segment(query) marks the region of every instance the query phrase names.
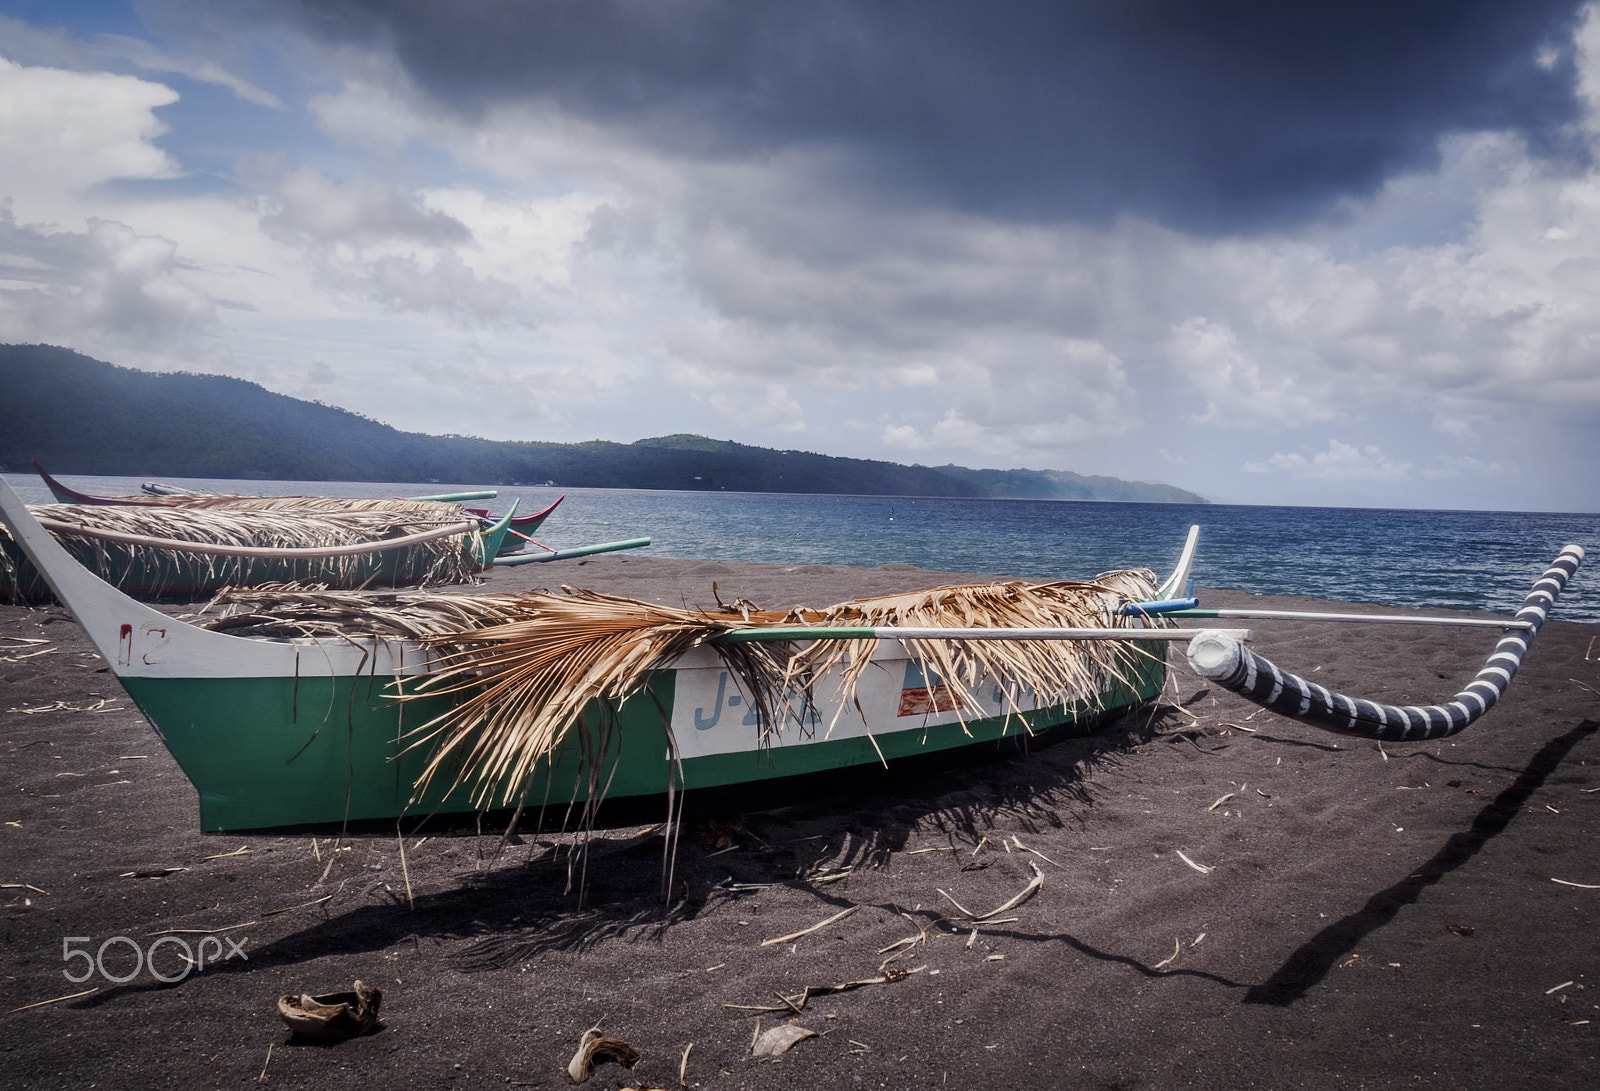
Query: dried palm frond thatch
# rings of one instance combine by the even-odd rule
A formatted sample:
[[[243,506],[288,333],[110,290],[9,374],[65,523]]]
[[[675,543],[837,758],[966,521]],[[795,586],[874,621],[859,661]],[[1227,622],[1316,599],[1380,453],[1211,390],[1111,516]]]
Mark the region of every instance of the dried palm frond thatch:
[[[959,586],[854,601],[831,607],[816,624],[832,627],[1039,628],[1112,627],[1127,623],[1115,613],[1124,602],[1148,600],[1155,592],[1156,578],[1148,569],[1107,573],[1090,582],[1060,581],[1041,584],[1014,582]],[[1130,672],[1129,646],[1111,642],[950,641],[907,640],[905,646],[927,677],[936,677],[957,692],[957,708],[976,706],[975,692],[983,679],[999,685],[1011,711],[1018,710],[1023,692],[1031,693],[1039,707],[1075,701],[1095,701],[1111,681],[1126,681]],[[841,707],[851,702],[860,678],[872,660],[875,644],[870,641],[826,641],[812,644],[793,658],[785,688],[812,687],[831,671],[838,670]]]
[[[613,712],[642,693],[650,673],[693,648],[710,644],[740,684],[757,717],[757,746],[771,742],[790,714],[804,722],[819,685],[836,670],[839,708],[853,705],[856,688],[876,649],[876,641],[819,641],[798,647],[790,643],[715,643],[715,637],[736,629],[799,625],[1030,628],[1111,627],[1130,623],[1115,612],[1122,603],[1151,597],[1155,576],[1144,570],[1108,573],[1093,581],[1028,584],[1019,581],[953,587],[847,602],[822,610],[761,611],[741,602],[717,611],[678,609],[572,588],[504,595],[386,594],[229,592],[214,627],[263,635],[370,635],[416,639],[442,654],[441,666],[403,697],[450,695],[457,699],[450,711],[413,731],[412,744],[433,746],[418,793],[446,766],[457,770],[452,788],[466,783],[478,805],[526,783],[536,767],[570,736],[591,701]],[[977,707],[973,695],[986,680],[1000,687],[1012,712],[1023,708],[1025,694],[1039,707],[1076,701],[1094,708],[1112,682],[1130,680],[1141,652],[1134,643],[910,640],[904,645],[926,674],[959,692],[958,707]],[[579,747],[589,759],[604,751],[592,736]]]
[[[185,617],[206,628],[239,636],[287,639],[325,637],[342,638],[375,637],[413,640],[458,633],[518,619],[514,604],[520,596],[513,594],[443,594],[424,590],[384,591],[332,590],[317,582],[286,582],[222,588],[198,613]]]
[[[651,671],[720,634],[749,624],[739,616],[663,607],[617,596],[567,589],[568,593],[528,592],[503,605],[520,613],[520,618],[465,631],[424,637],[422,642],[446,653],[443,665],[415,688],[410,696],[449,694],[459,698],[450,711],[413,731],[413,745],[434,744],[418,786],[419,794],[445,764],[459,760],[454,786],[471,781],[474,804],[485,806],[497,791],[524,784],[542,759],[553,753],[569,735],[592,700],[603,710],[615,710],[642,692]],[[789,662],[788,645],[778,644],[713,645],[729,671],[744,682],[759,723],[766,729],[782,720],[777,708]],[[584,749],[603,753],[604,745],[592,739]]]
[[[182,510],[226,509],[360,512],[385,512],[426,520],[454,521],[461,517],[464,508],[452,502],[415,500],[403,498],[346,498],[311,496],[263,496],[220,494],[198,494],[193,496],[176,496],[164,498],[157,506]]]
[[[116,540],[105,535],[266,550],[346,548],[373,544],[451,526],[465,527],[470,518],[454,505],[434,504],[420,511],[416,502],[402,501],[394,505],[353,509],[318,507],[217,507],[193,504],[179,507],[123,507],[57,504],[33,506],[32,511],[81,563],[114,584],[152,592],[274,580],[311,580],[356,585],[368,579],[428,585],[466,580],[479,568],[466,530],[380,552],[327,557],[235,557],[178,551],[148,542]],[[31,570],[13,548],[2,549],[13,561],[0,576],[12,589],[23,589],[24,568]],[[9,537],[0,532],[0,546],[10,546]]]

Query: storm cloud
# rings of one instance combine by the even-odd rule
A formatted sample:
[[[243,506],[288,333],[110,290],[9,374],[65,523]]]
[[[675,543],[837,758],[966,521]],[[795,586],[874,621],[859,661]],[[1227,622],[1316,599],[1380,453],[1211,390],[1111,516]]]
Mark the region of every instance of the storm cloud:
[[[482,0],[303,0],[263,9],[331,42],[392,51],[418,89],[468,119],[507,105],[538,104],[671,156],[734,161],[795,149],[832,155],[842,181],[965,212],[1016,220],[1107,222],[1125,214],[1204,234],[1275,229],[1324,216],[1344,199],[1372,195],[1389,177],[1434,166],[1445,134],[1490,130],[1517,134],[1537,155],[1580,160],[1587,152],[1572,130],[1579,115],[1571,40],[1580,5],[1573,0],[1282,3],[1155,0],[1104,3],[1015,0],[978,4],[942,0],[788,3],[769,0],[565,0],[512,4]]]
[[[872,458],[1062,469],[1165,481],[1228,500],[1439,506],[1594,506],[1600,485],[1565,471],[1600,456],[1600,326],[1592,302],[1600,286],[1600,2],[1503,4],[851,3],[510,0],[425,5],[408,0],[127,0],[122,20],[4,25],[0,79],[28,109],[0,131],[15,214],[0,216],[0,333],[13,340],[50,340],[141,367],[224,370],[415,429],[519,439],[624,439],[676,430]]]

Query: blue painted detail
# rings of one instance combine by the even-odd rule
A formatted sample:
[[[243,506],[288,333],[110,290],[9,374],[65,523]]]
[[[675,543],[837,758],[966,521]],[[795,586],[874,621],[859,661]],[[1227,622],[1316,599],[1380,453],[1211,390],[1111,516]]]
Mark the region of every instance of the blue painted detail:
[[[901,690],[914,689],[930,689],[945,684],[943,678],[935,671],[929,671],[925,673],[921,666],[914,660],[908,660]]]
[[[715,726],[720,719],[728,676],[728,672],[724,671],[719,674],[718,690],[715,702],[715,714],[708,719],[704,715],[704,707],[696,708],[694,715],[694,725],[697,730],[707,730]]]
[[[1130,616],[1144,614],[1159,614],[1177,610],[1197,608],[1198,602],[1197,598],[1190,598],[1161,600],[1124,604],[1117,612],[1119,616]]]
[[[748,709],[741,718],[742,726],[753,727],[758,725],[757,706],[752,702],[746,701],[743,695],[737,692],[729,692],[729,673],[723,670],[719,675],[717,692],[712,713],[708,716],[704,707],[697,707],[694,712],[694,725],[697,730],[708,730],[717,726],[725,708],[736,708],[743,705]],[[804,724],[814,725],[820,722],[820,717],[814,708],[808,710],[804,719]],[[786,724],[801,723],[800,719],[792,710],[800,704],[797,700],[791,704],[789,713],[785,718]]]

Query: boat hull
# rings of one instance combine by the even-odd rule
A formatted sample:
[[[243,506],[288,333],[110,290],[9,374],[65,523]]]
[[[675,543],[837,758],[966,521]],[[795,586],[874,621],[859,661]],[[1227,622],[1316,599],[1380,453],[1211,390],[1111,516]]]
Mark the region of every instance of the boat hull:
[[[615,710],[589,706],[580,729],[522,785],[505,785],[484,802],[487,809],[661,796],[670,790],[692,790],[761,783],[913,758],[1035,732],[1148,700],[1160,693],[1165,675],[1162,645],[1145,645],[1128,684],[1113,684],[1095,701],[1046,706],[1005,714],[1003,694],[969,709],[950,708],[902,656],[885,656],[848,710],[826,701],[827,679],[819,687],[819,706],[804,724],[793,718],[763,746],[737,687],[709,652],[700,662],[653,672],[646,689]],[[209,832],[310,825],[478,810],[465,788],[450,791],[454,770],[444,770],[420,797],[413,787],[423,771],[429,748],[407,735],[451,706],[441,697],[396,701],[394,680],[381,674],[298,676],[185,678],[125,677],[123,683],[198,792],[201,828]],[[681,760],[669,759],[667,723]]]
[[[282,640],[238,637],[190,625],[120,593],[78,564],[0,478],[0,518],[82,627],[195,787],[205,831],[277,828],[517,806],[650,797],[673,791],[749,786],[942,753],[1088,719],[1159,696],[1165,681],[1165,645],[1158,636],[1122,643],[1117,668],[1081,700],[1040,699],[984,678],[956,688],[925,672],[900,640],[881,637],[846,698],[837,673],[822,676],[780,725],[760,725],[738,680],[712,647],[700,646],[658,666],[641,691],[616,708],[591,705],[559,746],[520,782],[493,784],[474,794],[454,786],[459,769],[442,768],[421,794],[415,788],[431,753],[423,726],[452,708],[453,697],[426,693],[427,677],[440,666],[434,652],[408,641],[370,637]],[[1193,553],[1194,531],[1170,583],[1180,585]]]

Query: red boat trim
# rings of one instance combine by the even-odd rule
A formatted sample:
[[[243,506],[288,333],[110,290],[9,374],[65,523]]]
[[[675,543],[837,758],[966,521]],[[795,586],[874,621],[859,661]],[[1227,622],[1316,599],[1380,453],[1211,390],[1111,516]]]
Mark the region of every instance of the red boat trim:
[[[106,497],[83,493],[66,486],[47,472],[36,458],[32,463],[33,467],[59,502],[88,505],[105,506],[163,506],[160,501],[129,497]]]
[[[539,522],[547,518],[564,499],[565,494],[563,494],[541,511],[529,515],[513,518],[510,524],[513,528]]]

